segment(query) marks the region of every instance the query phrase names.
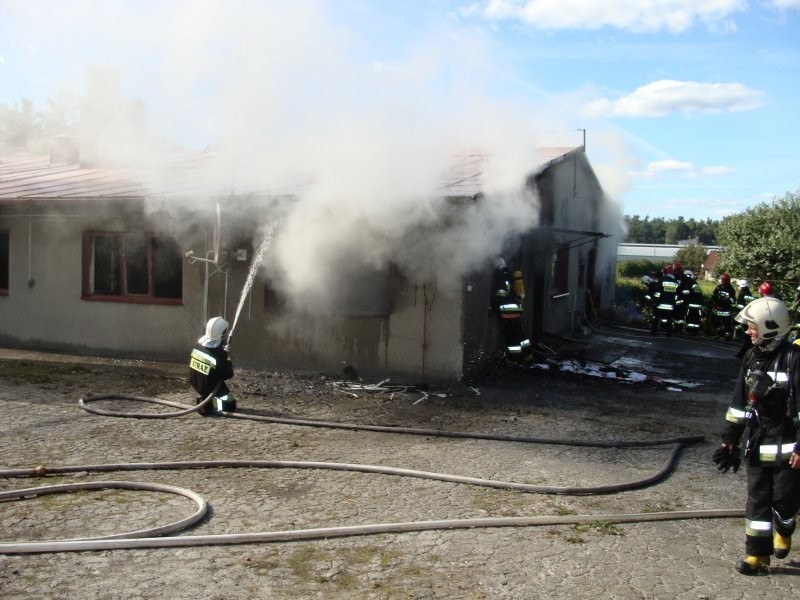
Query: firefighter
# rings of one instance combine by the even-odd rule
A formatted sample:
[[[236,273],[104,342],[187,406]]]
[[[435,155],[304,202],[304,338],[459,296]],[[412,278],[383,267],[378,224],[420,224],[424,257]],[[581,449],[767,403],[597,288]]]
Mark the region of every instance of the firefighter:
[[[691,284],[690,289],[684,289],[682,293],[684,304],[686,305],[685,322],[685,330],[687,334],[696,335],[700,333],[701,327],[704,298],[701,286],[697,282],[696,276],[690,269],[684,272],[684,276]]]
[[[653,317],[651,323],[651,334],[656,336],[660,325],[663,322],[667,336],[672,336],[674,312],[678,283],[675,279],[673,272],[673,266],[668,264],[663,267],[662,276],[659,280],[655,291],[653,295],[654,300],[653,307]]]
[[[199,338],[190,355],[190,362],[189,381],[197,393],[196,405],[207,397],[219,386],[209,406],[201,410],[201,414],[205,415],[223,411],[234,412],[236,408],[236,402],[225,381],[234,376],[233,365],[227,348],[228,325],[227,321],[221,317],[213,317],[206,324],[205,334]]]
[[[744,458],[747,474],[745,557],[735,565],[739,573],[751,575],[767,572],[773,554],[779,559],[786,558],[791,548],[791,538],[796,526],[797,513],[800,506],[800,434],[798,404],[795,392],[800,384],[800,345],[788,343],[787,337],[791,326],[788,309],[782,301],[774,298],[760,298],[747,305],[736,317],[737,322],[747,323],[753,346],[745,355],[721,435],[721,446],[715,452],[713,458],[721,472],[737,471],[741,462],[740,441],[744,434]]]
[[[689,293],[694,282],[687,277],[681,262],[675,261],[673,264],[673,274],[678,284],[676,295],[674,315],[674,330],[679,333],[684,330],[685,320],[687,309],[686,297]]]
[[[733,334],[733,312],[735,304],[736,294],[734,289],[731,284],[731,276],[727,273],[723,273],[720,278],[720,282],[714,289],[712,293],[712,311],[715,333],[720,336],[724,337],[725,341],[731,341]]]
[[[505,358],[508,363],[517,365],[531,361],[533,357],[531,343],[524,332],[522,322],[524,291],[522,284],[522,276],[520,271],[511,272],[502,257],[495,260],[494,289],[492,308],[500,317],[506,349]]]
[[[739,312],[748,304],[754,300],[755,298],[750,290],[748,280],[744,279],[740,279],[737,284],[738,290],[736,298],[736,311]],[[743,324],[737,324],[734,329],[734,338],[738,339],[740,336],[744,338],[746,346],[749,342],[749,336],[745,334],[747,327]]]

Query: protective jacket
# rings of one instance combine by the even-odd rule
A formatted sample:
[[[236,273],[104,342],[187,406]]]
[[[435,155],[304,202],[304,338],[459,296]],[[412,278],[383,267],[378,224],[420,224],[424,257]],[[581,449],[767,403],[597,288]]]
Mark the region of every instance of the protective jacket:
[[[736,292],[730,284],[718,284],[712,292],[712,297],[713,311],[717,316],[726,317],[731,317],[736,297]]]
[[[740,288],[740,289],[737,295],[736,302],[736,308],[740,311],[748,304],[754,300],[755,298],[748,287]]]
[[[199,396],[204,398],[210,394],[219,382],[220,386],[215,396],[219,398],[225,398],[230,391],[225,381],[233,377],[234,373],[231,359],[228,352],[222,346],[214,347],[207,347],[198,342],[191,351],[189,380]]]
[[[677,298],[677,294],[679,283],[672,275],[664,275],[658,283],[654,295],[654,307],[656,310],[673,312]]]
[[[696,281],[692,281],[690,289],[684,291],[684,300],[686,307],[685,325],[687,332],[695,334],[699,333],[701,325],[702,315],[704,300],[702,289]]]
[[[731,404],[726,413],[726,424],[721,433],[723,443],[738,445],[743,436],[748,476],[748,497],[746,507],[746,549],[749,556],[770,556],[773,550],[773,520],[776,530],[783,536],[791,536],[795,528],[797,511],[800,506],[800,470],[793,470],[787,465],[792,452],[800,452],[800,417],[795,391],[800,389],[800,347],[783,340],[777,348],[767,351],[756,345],[745,354]]]
[[[745,357],[731,405],[726,414],[726,426],[722,433],[723,442],[737,444],[747,429],[746,446],[748,463],[767,463],[773,465],[787,462],[790,455],[795,449],[795,443],[800,450],[800,430],[796,424],[800,418],[794,391],[800,388],[800,347],[783,342],[778,348],[765,352],[758,346],[753,347]],[[769,377],[766,384],[756,381],[763,374]],[[762,391],[756,388],[760,385],[764,386]]]
[[[506,266],[496,268],[494,276],[494,289],[493,308],[499,312],[501,318],[506,319],[516,319],[521,317],[523,311],[522,300],[516,293],[514,285],[514,279],[511,272]]]
[[[651,331],[655,334],[659,327],[659,325],[663,320],[666,324],[666,330],[668,335],[672,333],[675,305],[678,287],[678,283],[672,274],[665,274],[659,280],[653,294],[653,315],[651,323]]]

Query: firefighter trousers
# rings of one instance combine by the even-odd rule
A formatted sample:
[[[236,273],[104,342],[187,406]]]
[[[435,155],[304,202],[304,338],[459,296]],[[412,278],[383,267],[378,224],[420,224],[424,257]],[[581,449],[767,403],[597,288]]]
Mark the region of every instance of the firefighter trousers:
[[[748,495],[746,505],[746,541],[745,546],[746,554],[754,556],[770,556],[773,552],[773,530],[786,537],[791,536],[795,529],[797,512],[800,507],[800,470],[794,470],[785,465],[779,466],[747,465]]]

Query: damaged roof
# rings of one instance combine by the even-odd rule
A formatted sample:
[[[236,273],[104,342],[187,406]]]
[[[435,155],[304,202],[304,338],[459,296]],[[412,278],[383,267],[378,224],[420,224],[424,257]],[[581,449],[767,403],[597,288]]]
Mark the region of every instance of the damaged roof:
[[[446,196],[459,197],[471,197],[482,192],[483,175],[488,157],[487,153],[477,152],[457,154],[452,157],[450,167],[444,181],[443,192]],[[561,159],[578,148],[576,147],[553,147],[551,148],[537,148],[531,162],[531,173],[539,172],[551,163]]]
[[[50,156],[21,153],[0,157],[0,200],[41,199],[173,197],[201,194],[209,196],[231,196],[231,186],[224,187],[203,176],[215,162],[216,153],[212,152],[174,154],[160,163],[158,168],[95,168],[82,165],[76,162],[69,164],[53,162]],[[485,153],[473,152],[454,155],[449,170],[444,179],[442,190],[443,195],[454,197],[474,196],[481,192],[483,173],[487,158]],[[532,159],[531,172],[536,172],[573,151],[575,147],[537,149]],[[291,191],[285,188],[280,190],[252,190],[246,193],[286,193]]]

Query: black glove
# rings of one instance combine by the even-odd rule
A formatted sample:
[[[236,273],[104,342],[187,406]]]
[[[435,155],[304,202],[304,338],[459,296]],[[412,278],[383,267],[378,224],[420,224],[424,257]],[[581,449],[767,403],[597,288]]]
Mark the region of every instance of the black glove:
[[[741,464],[740,449],[737,445],[730,449],[721,446],[713,453],[713,460],[716,464],[718,469],[721,473],[727,473],[728,470],[732,468],[735,474],[738,470]]]

